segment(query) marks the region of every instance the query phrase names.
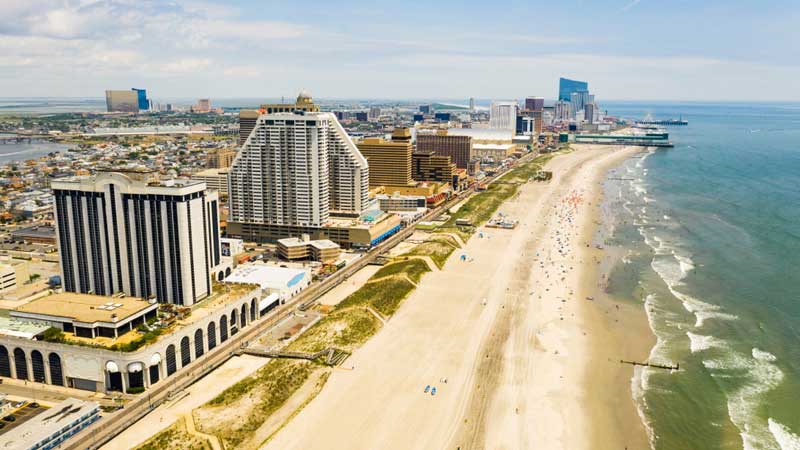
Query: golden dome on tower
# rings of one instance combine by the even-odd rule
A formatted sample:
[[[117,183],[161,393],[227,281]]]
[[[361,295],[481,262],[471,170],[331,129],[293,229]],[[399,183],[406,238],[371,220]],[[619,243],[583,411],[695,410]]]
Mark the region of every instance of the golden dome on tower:
[[[303,89],[298,95],[296,103],[299,104],[308,104],[313,103],[312,98],[310,94],[307,90]]]

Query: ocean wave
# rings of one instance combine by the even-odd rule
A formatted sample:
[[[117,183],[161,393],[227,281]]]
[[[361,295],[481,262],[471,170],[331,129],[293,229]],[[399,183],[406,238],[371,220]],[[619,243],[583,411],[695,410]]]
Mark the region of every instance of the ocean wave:
[[[752,348],[752,354],[753,358],[763,361],[774,362],[777,358],[772,354],[768,352],[761,350],[757,348]]]
[[[713,347],[724,347],[725,345],[724,341],[720,339],[713,336],[709,336],[699,335],[691,332],[687,332],[690,342],[690,349],[692,353],[694,353],[712,348]]]
[[[695,328],[701,328],[707,319],[732,320],[737,320],[738,316],[720,311],[721,307],[717,305],[710,304],[697,299],[689,295],[682,293],[669,286],[668,287],[671,293],[682,302],[683,307],[689,312],[695,315],[696,320],[695,324]]]
[[[768,420],[768,428],[781,450],[800,450],[800,436],[796,435],[784,425],[770,418]]]
[[[684,256],[676,253],[672,253],[679,263],[681,272],[682,272],[684,277],[695,268],[694,261],[688,256]]]
[[[637,412],[646,431],[651,450],[655,448],[655,432],[653,426],[646,413],[647,406],[645,396],[647,389],[645,384],[648,377],[647,373],[649,372],[648,368],[640,366],[635,366],[631,380],[631,390],[633,399],[636,406]]]
[[[666,243],[663,239],[656,235],[650,235],[641,227],[639,231],[647,244],[654,250],[655,254],[651,262],[651,267],[666,284],[669,291],[679,300],[687,311],[695,315],[695,328],[701,328],[707,319],[736,320],[738,316],[720,311],[720,306],[707,303],[679,291],[676,288],[684,285],[683,281],[696,266],[690,256],[678,253],[675,247]]]
[[[763,400],[764,395],[779,385],[783,380],[785,374],[774,364],[775,358],[773,354],[753,348],[751,356],[737,352],[732,352],[724,357],[703,361],[703,365],[710,370],[715,378],[730,377],[743,380],[742,386],[729,394],[727,403],[728,415],[732,423],[739,429],[744,450],[783,450],[774,435],[773,429],[769,427],[767,422],[758,416],[759,408]]]

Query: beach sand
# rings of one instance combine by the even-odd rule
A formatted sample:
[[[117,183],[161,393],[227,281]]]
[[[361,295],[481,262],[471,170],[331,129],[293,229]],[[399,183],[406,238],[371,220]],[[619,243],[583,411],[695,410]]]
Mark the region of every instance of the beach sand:
[[[264,447],[271,449],[370,449],[378,448],[545,449],[647,448],[647,438],[629,392],[632,367],[618,363],[620,359],[644,359],[653,343],[642,307],[615,304],[602,297],[599,286],[602,251],[592,246],[605,173],[639,150],[606,146],[574,146],[578,151],[556,157],[546,166],[555,176],[550,183],[527,183],[518,196],[502,205],[499,211],[521,221],[515,230],[483,229],[484,237],[475,236],[447,262],[443,270],[428,274],[384,328],[346,361],[347,370],[334,370],[324,390]],[[427,385],[438,388],[435,396],[422,392]]]

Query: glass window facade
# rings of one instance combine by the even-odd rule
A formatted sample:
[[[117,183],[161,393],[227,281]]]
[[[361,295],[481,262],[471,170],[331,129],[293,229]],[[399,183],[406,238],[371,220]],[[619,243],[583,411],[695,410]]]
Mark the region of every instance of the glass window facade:
[[[559,81],[559,100],[564,101],[571,101],[571,94],[574,92],[588,92],[588,82],[579,81],[568,79],[562,77]]]

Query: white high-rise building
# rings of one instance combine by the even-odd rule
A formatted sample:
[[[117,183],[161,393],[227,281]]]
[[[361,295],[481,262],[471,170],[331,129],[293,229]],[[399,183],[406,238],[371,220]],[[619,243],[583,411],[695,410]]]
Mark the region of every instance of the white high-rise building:
[[[293,226],[320,227],[328,223],[331,213],[358,216],[368,205],[368,163],[332,113],[296,112],[260,115],[252,131],[234,160],[229,176],[230,222]]]
[[[500,102],[494,100],[491,104],[490,115],[490,128],[505,129],[515,130],[516,126],[516,121],[518,109],[518,103],[515,101],[504,101]]]
[[[577,115],[579,112],[584,110],[586,104],[593,102],[594,96],[589,94],[587,91],[572,92],[570,101],[571,105],[571,111],[573,116],[577,121]]]
[[[571,103],[569,102],[558,100],[554,105],[554,121],[559,122],[568,122],[572,116],[571,113]]]
[[[120,171],[54,181],[51,185],[55,199],[55,219],[64,291],[110,295],[121,292],[131,296],[188,306],[211,294],[211,269],[220,263],[220,247],[218,197],[216,191],[207,191],[205,183],[191,180],[175,180],[159,181],[152,171]]]

